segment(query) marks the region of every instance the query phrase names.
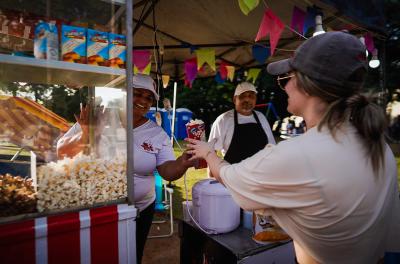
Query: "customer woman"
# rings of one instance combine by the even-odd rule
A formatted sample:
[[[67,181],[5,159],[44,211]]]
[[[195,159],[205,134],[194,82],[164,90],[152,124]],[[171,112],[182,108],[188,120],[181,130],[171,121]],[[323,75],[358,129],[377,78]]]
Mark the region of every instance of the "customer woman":
[[[140,214],[136,222],[136,235],[137,263],[141,263],[145,244],[153,218],[155,201],[155,181],[153,173],[156,169],[163,178],[168,181],[172,181],[181,177],[189,167],[193,165],[185,153],[176,160],[174,154],[169,138],[162,128],[145,116],[154,102],[158,97],[153,79],[146,75],[140,75],[138,74],[133,76],[133,99],[134,167],[134,183],[135,205],[139,210]],[[58,153],[59,157],[72,157],[81,152],[83,148],[87,143],[88,135],[88,126],[87,109],[83,109],[74,126],[64,137],[60,139],[57,145]]]
[[[188,149],[193,158],[206,158],[213,175],[228,188],[236,202],[245,210],[256,210],[260,213],[267,212],[272,215],[277,222],[293,239],[297,259],[298,263],[377,263],[383,256],[386,251],[400,252],[400,211],[396,163],[392,151],[384,141],[385,117],[382,109],[370,101],[361,91],[366,69],[365,48],[357,38],[345,32],[329,32],[308,39],[296,51],[292,58],[269,64],[267,69],[270,74],[279,75],[278,80],[288,96],[288,111],[295,115],[304,117],[307,127],[307,132],[300,136],[282,142],[275,146],[269,145],[251,157],[237,164],[230,165],[216,156],[211,144],[189,139]]]

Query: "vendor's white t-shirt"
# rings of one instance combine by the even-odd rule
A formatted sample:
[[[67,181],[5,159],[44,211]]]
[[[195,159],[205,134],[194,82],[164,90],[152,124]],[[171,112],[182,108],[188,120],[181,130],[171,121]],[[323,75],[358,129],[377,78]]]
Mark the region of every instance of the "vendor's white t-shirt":
[[[384,151],[384,159],[385,169],[380,170],[379,175],[375,176],[371,165],[359,140],[359,136],[352,125],[347,124],[337,135],[336,142],[326,129],[318,132],[317,128],[312,128],[303,135],[282,142],[275,146],[270,145],[253,156],[239,163],[222,167],[220,173],[223,182],[239,205],[246,210],[257,210],[261,213],[271,214],[282,228],[290,235],[298,246],[297,258],[303,251],[320,263],[376,263],[383,255],[385,251],[400,252],[400,210],[396,161],[390,148],[386,145]]]
[[[135,176],[134,181],[135,187],[134,185],[135,206],[142,210],[152,203],[155,199],[155,180],[153,173],[157,166],[161,165],[165,162],[171,160],[175,160],[174,154],[170,139],[163,129],[154,122],[150,120],[144,124],[134,129],[134,168]]]
[[[229,148],[230,144],[232,140],[234,129],[234,110],[232,109],[218,116],[212,126],[208,141],[210,142],[211,140],[216,139],[216,141],[214,146],[215,150],[220,150],[224,156]],[[268,142],[271,144],[275,144],[275,140],[268,122],[265,116],[261,112],[255,111],[264,130],[268,138]],[[257,123],[252,113],[248,116],[242,115],[238,113],[238,123],[240,124],[253,123]]]

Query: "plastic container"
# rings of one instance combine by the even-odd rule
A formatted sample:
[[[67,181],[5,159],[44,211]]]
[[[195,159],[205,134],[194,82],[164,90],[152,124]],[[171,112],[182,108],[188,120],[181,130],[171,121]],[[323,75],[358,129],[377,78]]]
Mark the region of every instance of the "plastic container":
[[[253,226],[252,221],[253,213],[252,211],[248,211],[242,210],[242,226],[247,229],[252,230]]]
[[[161,126],[168,135],[169,136],[171,137],[171,123],[172,113],[167,113],[169,112],[164,109],[160,109],[159,107],[158,112],[160,113],[162,121]],[[156,109],[155,107],[151,107],[149,111],[146,115],[146,117],[155,122],[156,122]]]
[[[206,179],[196,183],[192,188],[192,192],[193,214],[194,218],[199,225],[207,231],[217,234],[230,232],[238,227],[240,223],[240,208],[234,201],[227,189],[221,184],[219,182],[212,179]]]
[[[183,201],[182,204],[183,220],[187,222],[191,222],[192,220],[189,214],[190,213],[193,217],[193,206],[192,201]],[[189,209],[189,212],[188,211]]]
[[[174,133],[176,138],[179,139],[183,139],[187,137],[186,124],[192,119],[193,113],[189,109],[185,108],[180,108],[176,109],[176,118],[175,131]]]

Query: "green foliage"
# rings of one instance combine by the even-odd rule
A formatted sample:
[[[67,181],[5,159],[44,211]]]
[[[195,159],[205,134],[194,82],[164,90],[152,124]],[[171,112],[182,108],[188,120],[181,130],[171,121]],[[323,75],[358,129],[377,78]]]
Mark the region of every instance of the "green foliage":
[[[87,88],[72,89],[65,86],[55,85],[34,84],[13,82],[14,83],[0,83],[0,91],[7,95],[26,97],[39,103],[55,113],[71,122],[75,122],[74,114],[79,113],[80,107],[80,103],[86,102],[88,92]]]

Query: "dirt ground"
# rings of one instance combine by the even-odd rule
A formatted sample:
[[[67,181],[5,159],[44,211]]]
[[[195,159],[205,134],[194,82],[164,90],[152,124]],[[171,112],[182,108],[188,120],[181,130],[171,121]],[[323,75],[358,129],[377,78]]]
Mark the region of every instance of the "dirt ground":
[[[177,220],[174,220],[174,231],[172,237],[160,238],[152,238],[148,239],[145,246],[144,255],[142,260],[142,264],[176,264],[180,263],[180,241],[178,233],[178,227]],[[150,236],[153,235],[164,234],[168,233],[169,229],[169,222],[162,224],[153,224],[150,232]]]

